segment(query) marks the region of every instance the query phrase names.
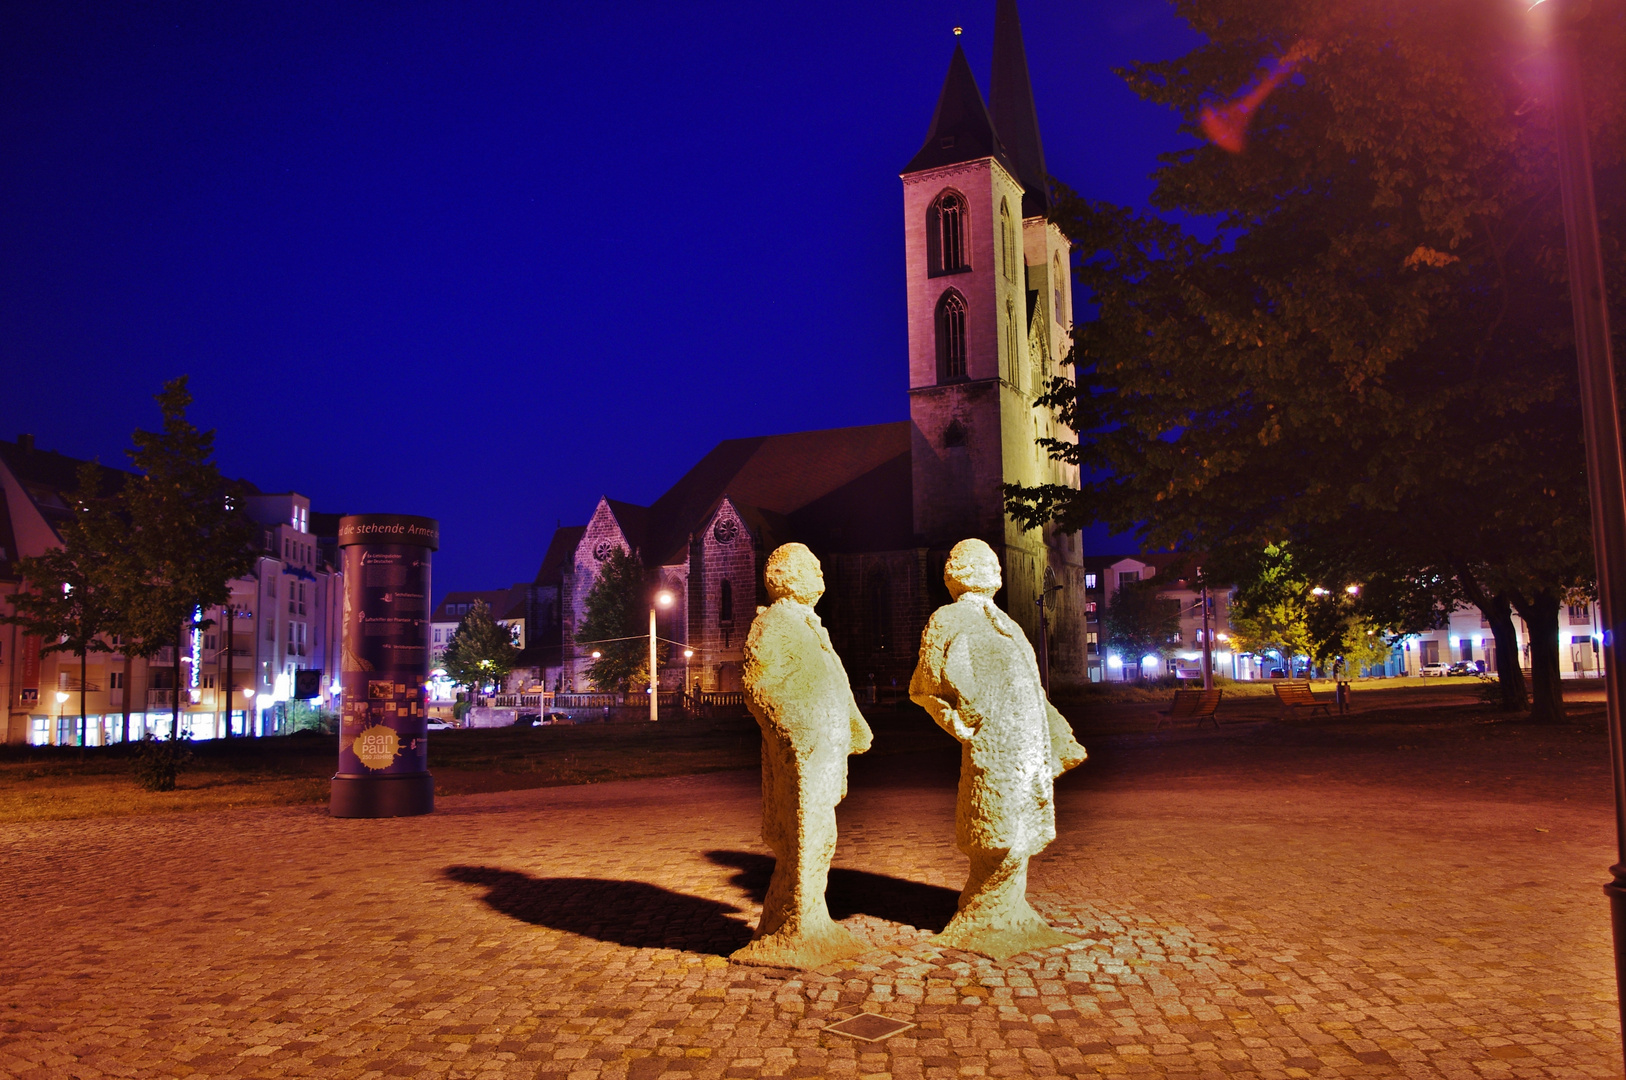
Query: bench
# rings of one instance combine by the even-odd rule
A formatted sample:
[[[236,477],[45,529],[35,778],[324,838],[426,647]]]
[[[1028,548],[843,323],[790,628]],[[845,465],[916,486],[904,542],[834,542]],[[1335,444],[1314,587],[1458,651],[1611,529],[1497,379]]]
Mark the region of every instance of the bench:
[[[1312,713],[1317,710],[1330,717],[1330,705],[1326,702],[1317,700],[1311,692],[1309,681],[1286,681],[1274,683],[1275,695],[1285,714],[1296,715],[1297,710],[1301,708],[1309,709]]]
[[[1216,713],[1224,691],[1219,689],[1209,690],[1176,690],[1170,709],[1159,711],[1160,718],[1154,730],[1158,729],[1166,722],[1195,719],[1199,728],[1204,719],[1212,720],[1217,730],[1219,726]]]

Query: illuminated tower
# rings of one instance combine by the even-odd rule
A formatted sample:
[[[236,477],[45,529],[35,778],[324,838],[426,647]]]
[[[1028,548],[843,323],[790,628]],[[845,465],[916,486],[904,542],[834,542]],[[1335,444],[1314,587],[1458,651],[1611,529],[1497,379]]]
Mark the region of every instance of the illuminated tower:
[[[1077,483],[1076,470],[1055,464],[1035,443],[1038,436],[1071,437],[1049,411],[1033,404],[1067,353],[1071,305],[1067,240],[1047,219],[1051,199],[1015,0],[997,0],[990,116],[962,49],[956,44],[925,142],[903,171],[907,275],[914,526],[918,541],[938,553],[967,536],[984,539],[1001,555],[1006,581],[1005,608],[1032,634],[1038,621],[1033,601],[1048,569],[1063,589],[1061,618],[1082,602],[1078,542],[1047,529],[1026,532],[1003,511],[1002,484]],[[1076,670],[1082,671],[1082,621],[1078,622]]]

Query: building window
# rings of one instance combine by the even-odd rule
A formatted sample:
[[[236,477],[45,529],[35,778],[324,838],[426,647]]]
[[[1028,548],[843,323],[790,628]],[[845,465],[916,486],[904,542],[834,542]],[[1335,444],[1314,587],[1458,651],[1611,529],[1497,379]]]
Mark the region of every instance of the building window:
[[[1090,632],[1086,634],[1086,644],[1087,654],[1096,656],[1099,652],[1099,641],[1098,634],[1094,632]]]
[[[124,673],[121,671],[113,671],[109,673],[109,688],[122,690],[124,687]]]
[[[1124,571],[1119,573],[1119,586],[1121,587],[1127,584],[1135,583],[1140,580],[1140,573],[1137,571]]]
[[[1000,234],[1004,275],[1007,281],[1013,283],[1017,282],[1016,269],[1016,250],[1013,225],[1007,199],[1002,198],[1000,208]]]
[[[434,643],[438,644],[442,642],[443,629],[435,629],[433,632],[433,639]]]
[[[732,584],[730,580],[725,579],[720,582],[718,606],[718,621],[721,626],[732,626],[734,618],[733,605]]]
[[[965,198],[955,191],[943,191],[929,208],[927,222],[929,274],[953,273],[969,269],[965,261],[964,236],[966,205]]]
[[[1085,605],[1086,614],[1094,614],[1097,610],[1097,601],[1088,601]]]
[[[939,383],[963,380],[967,374],[966,353],[966,302],[957,291],[950,289],[944,293],[937,305],[936,320],[936,334],[938,379]]]
[[[1085,589],[1093,589],[1097,588],[1097,575],[1093,573],[1087,573],[1085,576]]]
[[[1012,386],[1020,390],[1020,358],[1018,354],[1018,338],[1016,316],[1013,302],[1008,299],[1005,307],[1006,320],[1005,335],[1007,359],[1007,379]]]
[[[1063,263],[1058,253],[1053,260],[1052,274],[1053,280],[1053,311],[1056,322],[1064,328],[1067,324],[1065,306],[1066,292],[1065,288],[1066,280]]]
[[[1590,623],[1590,613],[1588,604],[1587,603],[1568,605],[1568,619],[1571,624],[1585,624]]]

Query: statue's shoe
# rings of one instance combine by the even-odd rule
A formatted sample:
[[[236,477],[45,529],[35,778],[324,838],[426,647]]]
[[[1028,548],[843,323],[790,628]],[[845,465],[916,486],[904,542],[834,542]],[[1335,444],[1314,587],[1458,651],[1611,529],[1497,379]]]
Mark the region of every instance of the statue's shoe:
[[[814,932],[789,933],[783,930],[754,940],[731,955],[730,960],[741,964],[809,970],[868,951],[872,948],[870,943],[831,921]]]
[[[931,944],[976,953],[1000,962],[1021,953],[1078,942],[1080,938],[1052,928],[1041,920],[1025,921],[1016,925],[994,925],[956,918],[944,931],[931,939]]]

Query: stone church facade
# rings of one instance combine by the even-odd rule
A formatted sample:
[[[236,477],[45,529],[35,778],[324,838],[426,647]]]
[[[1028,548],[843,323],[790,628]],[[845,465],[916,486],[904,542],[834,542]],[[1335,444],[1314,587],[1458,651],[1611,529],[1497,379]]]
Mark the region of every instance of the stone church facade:
[[[949,598],[940,578],[948,550],[962,538],[984,538],[1000,556],[1007,585],[996,600],[1038,643],[1038,596],[1050,587],[1048,654],[1053,685],[1086,679],[1083,563],[1078,537],[1050,529],[1025,530],[1004,513],[1001,484],[1078,484],[1076,470],[1050,460],[1036,440],[1074,437],[1036,399],[1050,377],[1064,374],[1072,308],[1068,241],[1048,219],[1051,199],[1015,0],[997,0],[991,95],[986,106],[962,50],[956,45],[924,145],[902,172],[907,257],[909,421],[724,441],[648,508],[603,497],[586,525],[557,530],[536,581],[539,609],[550,613],[530,657],[549,687],[584,690],[591,649],[574,643],[586,600],[604,559],[617,547],[635,552],[647,568],[651,594],[665,587],[677,601],[658,615],[659,635],[675,644],[659,684],[674,689],[686,678],[706,691],[739,689],[742,643],[758,605],[767,602],[761,578],[765,558],[776,547],[791,540],[806,543],[823,563],[828,590],[818,609],[857,689],[906,687],[927,617]]]

